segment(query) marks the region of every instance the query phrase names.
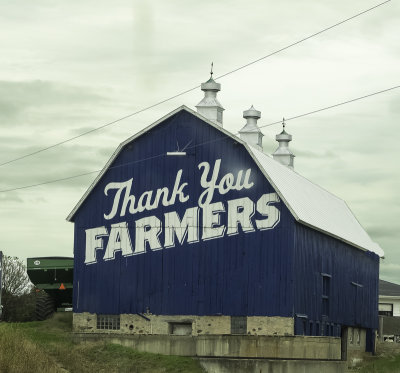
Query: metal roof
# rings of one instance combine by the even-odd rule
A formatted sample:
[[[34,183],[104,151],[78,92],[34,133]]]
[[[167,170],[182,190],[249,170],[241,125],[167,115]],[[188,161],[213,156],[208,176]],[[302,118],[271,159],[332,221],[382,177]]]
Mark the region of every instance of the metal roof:
[[[69,215],[66,220],[71,221],[79,208],[122,150],[124,146],[145,133],[181,110],[185,110],[222,132],[244,146],[291,212],[297,221],[350,244],[361,249],[371,251],[383,258],[384,253],[377,243],[373,242],[357,220],[345,202],[292,170],[276,161],[270,156],[258,150],[223,128],[204,117],[186,106],[181,106],[120,144],[109,160]]]
[[[251,146],[248,146],[254,158],[258,163],[265,175],[292,213],[298,222],[314,228],[325,233],[359,248],[373,252],[383,258],[384,252],[377,243],[373,242],[344,201],[285,166],[276,161],[270,156],[262,152]]]
[[[382,280],[379,280],[379,295],[382,296],[400,296],[400,285],[386,281]]]

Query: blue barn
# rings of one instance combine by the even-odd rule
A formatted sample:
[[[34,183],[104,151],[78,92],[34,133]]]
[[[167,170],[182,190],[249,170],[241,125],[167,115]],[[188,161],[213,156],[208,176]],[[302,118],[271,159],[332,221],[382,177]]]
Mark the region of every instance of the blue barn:
[[[182,106],[122,143],[68,217],[74,224],[74,324],[77,331],[115,330],[122,333],[143,334],[227,334],[341,336],[345,328],[353,333],[351,339],[362,339],[366,350],[371,351],[378,320],[378,292],[379,258],[384,252],[365,232],[344,201],[293,171],[293,155],[288,146],[291,136],[284,131],[276,137],[280,144],[273,156],[263,153],[261,144],[262,135],[256,123],[261,114],[253,108],[243,113],[247,121],[238,138],[222,127],[223,108],[215,96],[221,87],[211,79],[201,85],[206,97],[197,105],[197,112]]]

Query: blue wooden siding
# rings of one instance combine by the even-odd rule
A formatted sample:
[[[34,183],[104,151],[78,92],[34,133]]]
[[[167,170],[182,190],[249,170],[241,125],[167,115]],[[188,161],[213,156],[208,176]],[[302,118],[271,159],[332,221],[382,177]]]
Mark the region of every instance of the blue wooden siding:
[[[343,242],[295,222],[295,243],[294,258],[295,288],[294,307],[296,318],[296,334],[317,335],[330,335],[332,330],[333,335],[340,335],[340,326],[355,326],[370,329],[378,329],[378,294],[379,258],[376,254],[359,250]],[[329,278],[328,310],[323,310],[323,277]]]
[[[85,229],[106,226],[123,221],[128,222],[131,238],[135,237],[134,220],[153,215],[162,220],[165,212],[176,211],[181,218],[187,208],[195,206],[201,193],[199,163],[207,160],[212,167],[216,159],[222,159],[220,177],[228,172],[236,173],[240,169],[252,169],[251,180],[255,184],[250,190],[231,191],[224,195],[216,193],[212,202],[224,202],[225,208],[229,199],[249,197],[255,204],[260,196],[274,191],[243,146],[186,111],[181,111],[126,146],[88,197],[75,216],[74,312],[88,312],[104,314],[140,313],[148,310],[154,314],[173,315],[255,315],[295,317],[296,334],[340,335],[341,326],[346,325],[377,329],[377,314],[379,259],[375,254],[364,252],[333,238],[297,223],[282,202],[276,204],[281,214],[279,223],[274,229],[240,234],[207,241],[181,245],[156,251],[148,249],[145,254],[123,257],[119,251],[114,260],[103,261],[104,249],[97,252],[97,263],[85,266]],[[171,189],[178,169],[183,169],[183,181],[188,182],[187,193],[191,196],[187,202],[131,215],[105,220],[103,214],[111,211],[112,199],[104,196],[104,187],[111,182],[121,182],[133,178],[133,192],[137,196],[147,190],[154,190],[166,186]],[[323,274],[329,276],[328,315],[323,315]],[[166,152],[177,150],[177,142],[180,148],[189,143],[186,156],[165,156]],[[226,214],[221,213],[221,224],[226,225]],[[165,235],[163,231],[160,237],[162,243]]]
[[[248,197],[255,203],[264,193],[274,193],[273,189],[242,145],[227,137],[222,133],[186,111],[180,111],[126,146],[80,208],[74,218],[75,227],[74,312],[88,312],[104,314],[138,313],[148,310],[154,314],[229,315],[244,315],[293,316],[293,261],[294,219],[284,204],[280,202],[274,205],[280,210],[280,222],[274,229],[240,234],[207,241],[182,245],[156,251],[147,250],[145,254],[123,257],[119,251],[114,260],[103,261],[104,250],[97,250],[97,263],[85,266],[85,229],[127,221],[130,228],[131,237],[135,236],[133,222],[142,217],[154,215],[163,220],[164,213],[176,210],[181,218],[188,207],[197,206],[197,200],[201,193],[199,163],[205,161],[213,165],[216,159],[222,159],[220,177],[229,171],[235,174],[238,170],[252,168],[251,180],[255,184],[250,190],[230,191],[224,195],[215,194],[212,202],[224,202],[237,198]],[[103,214],[111,210],[112,200],[104,195],[104,187],[111,182],[121,182],[133,178],[133,190],[136,197],[147,190],[153,190],[166,186],[172,188],[178,169],[183,169],[183,181],[188,182],[189,201],[166,207],[161,206],[155,210],[105,220]],[[172,156],[151,157],[177,150],[177,142],[180,148],[188,144],[187,155],[182,157]],[[227,225],[226,214],[221,213],[221,224]],[[256,213],[254,218],[263,218]]]

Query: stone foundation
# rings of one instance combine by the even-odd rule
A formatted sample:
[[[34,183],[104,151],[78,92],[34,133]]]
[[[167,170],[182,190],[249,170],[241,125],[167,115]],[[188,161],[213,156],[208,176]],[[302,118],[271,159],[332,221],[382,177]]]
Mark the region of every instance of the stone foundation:
[[[184,315],[174,315],[168,316],[164,315],[142,314],[121,314],[119,320],[120,330],[104,329],[97,329],[97,315],[85,312],[84,313],[73,313],[73,328],[74,332],[87,333],[111,333],[137,335],[167,335],[174,334],[198,336],[199,335],[227,335],[231,334],[231,316],[206,316]],[[276,317],[248,316],[247,323],[246,335],[270,335],[290,336],[294,335],[294,318]]]

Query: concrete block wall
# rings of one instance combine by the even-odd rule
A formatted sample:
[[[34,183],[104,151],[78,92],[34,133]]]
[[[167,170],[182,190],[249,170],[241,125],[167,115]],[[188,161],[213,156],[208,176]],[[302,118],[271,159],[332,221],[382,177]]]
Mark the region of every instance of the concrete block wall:
[[[348,327],[348,340],[347,342],[348,350],[365,352],[366,346],[366,330],[364,329],[352,327]]]
[[[364,329],[352,327],[348,327],[347,350],[347,359],[349,367],[354,367],[361,363],[365,358],[371,354],[365,352],[366,346],[366,330]]]
[[[338,361],[324,361],[302,360],[291,360],[243,359],[225,359],[213,358],[211,359],[199,358],[200,363],[207,373],[261,373],[322,373],[343,373],[347,372],[346,362]]]
[[[191,336],[206,335],[227,335],[231,334],[231,316],[206,316],[184,315],[170,315],[172,316],[145,314],[143,316],[135,314],[124,314],[120,315],[120,330],[100,330],[96,328],[97,322],[97,315],[85,312],[83,313],[74,313],[73,318],[73,327],[75,332],[100,333],[113,333],[140,335],[167,335],[172,334],[171,325],[174,323],[191,324]],[[278,317],[258,317],[247,317],[247,335],[274,335],[287,336],[294,335],[294,322],[293,318]]]
[[[75,341],[84,342],[105,341],[130,347],[139,351],[170,355],[176,355],[209,358],[224,357],[222,358],[293,359],[318,360],[341,360],[341,338],[329,337],[283,336],[260,336],[238,335],[211,335],[193,336],[161,335],[134,335],[107,333],[109,334],[91,333],[74,333]]]

